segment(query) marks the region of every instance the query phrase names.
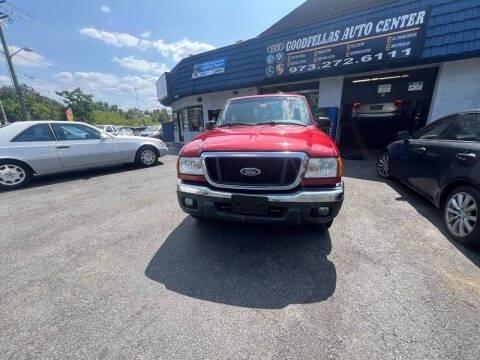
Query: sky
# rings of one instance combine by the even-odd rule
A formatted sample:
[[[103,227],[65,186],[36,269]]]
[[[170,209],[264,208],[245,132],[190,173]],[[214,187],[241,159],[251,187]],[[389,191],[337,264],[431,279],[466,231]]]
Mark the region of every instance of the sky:
[[[4,29],[11,52],[23,47],[30,47],[34,52],[21,52],[13,57],[15,68],[20,82],[30,85],[42,94],[55,98],[55,91],[68,90],[79,87],[87,93],[94,95],[94,99],[116,104],[125,109],[138,106],[134,90],[137,91],[139,109],[150,110],[163,107],[156,101],[155,82],[163,72],[173,68],[177,62],[186,56],[233,44],[237,41],[253,38],[301,4],[303,0],[129,0],[80,0],[8,0],[0,6],[0,11],[10,15],[10,21],[5,24]],[[4,60],[0,65],[0,85],[12,84]]]

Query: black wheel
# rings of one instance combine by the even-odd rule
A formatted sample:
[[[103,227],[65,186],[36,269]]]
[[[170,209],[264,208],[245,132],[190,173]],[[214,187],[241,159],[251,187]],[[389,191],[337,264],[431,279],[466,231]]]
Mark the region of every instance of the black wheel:
[[[31,169],[27,166],[21,162],[13,160],[0,160],[0,189],[15,189],[26,186],[30,183],[33,175]]]
[[[158,164],[158,154],[157,149],[152,146],[143,146],[137,151],[136,160],[136,164],[142,167],[149,167],[154,166]]]
[[[463,186],[454,190],[447,198],[443,207],[443,217],[446,229],[451,238],[467,246],[472,246],[476,247],[480,246],[480,225],[478,224],[479,218],[480,192],[475,188],[471,186]]]
[[[390,172],[390,154],[387,152],[383,152],[377,161],[377,174],[383,178],[388,179],[391,177]]]

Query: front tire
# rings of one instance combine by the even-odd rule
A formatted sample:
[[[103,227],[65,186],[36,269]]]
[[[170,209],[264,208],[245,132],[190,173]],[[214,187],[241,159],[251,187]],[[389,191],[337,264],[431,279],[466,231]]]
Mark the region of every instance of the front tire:
[[[447,198],[443,207],[443,217],[445,226],[450,237],[456,241],[467,246],[480,247],[480,227],[479,220],[480,192],[475,188],[471,186],[463,186],[454,190]]]
[[[143,146],[137,151],[136,158],[136,164],[141,167],[150,167],[154,166],[158,164],[158,151],[152,146]]]
[[[27,186],[31,182],[33,175],[32,171],[29,167],[22,163],[14,160],[4,160],[0,162],[0,189],[7,190],[15,189]]]
[[[379,176],[385,179],[389,179],[391,178],[390,169],[391,160],[390,159],[390,155],[388,152],[384,152],[379,158],[377,161],[377,172]]]

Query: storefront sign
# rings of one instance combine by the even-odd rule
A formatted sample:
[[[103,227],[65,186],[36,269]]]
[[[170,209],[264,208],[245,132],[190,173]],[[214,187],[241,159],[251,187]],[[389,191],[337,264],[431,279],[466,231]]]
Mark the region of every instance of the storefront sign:
[[[226,64],[226,58],[222,58],[199,64],[195,64],[193,67],[192,79],[200,78],[222,73],[224,73]]]
[[[408,91],[422,91],[423,89],[423,81],[418,81],[416,82],[410,82],[408,86]]]
[[[315,33],[295,38],[290,38],[280,42],[269,45],[266,50],[266,60],[265,77],[271,77],[283,76],[315,71],[326,71],[343,68],[350,69],[365,65],[393,61],[420,56],[424,45],[426,28],[430,11],[429,7],[420,10],[394,14],[389,16],[362,23],[355,23],[321,33]]]

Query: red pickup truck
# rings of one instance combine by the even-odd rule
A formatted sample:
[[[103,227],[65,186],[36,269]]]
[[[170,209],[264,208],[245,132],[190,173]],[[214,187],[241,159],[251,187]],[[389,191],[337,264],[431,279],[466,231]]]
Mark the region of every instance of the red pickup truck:
[[[303,224],[307,223],[320,224],[325,228],[329,228],[342,205],[345,190],[342,180],[342,160],[336,144],[320,128],[330,125],[327,118],[314,119],[305,97],[297,95],[276,94],[235,98],[227,101],[216,123],[207,122],[207,131],[184,146],[179,154],[177,191],[179,204],[184,211],[196,218],[205,218],[243,222],[259,222]]]

